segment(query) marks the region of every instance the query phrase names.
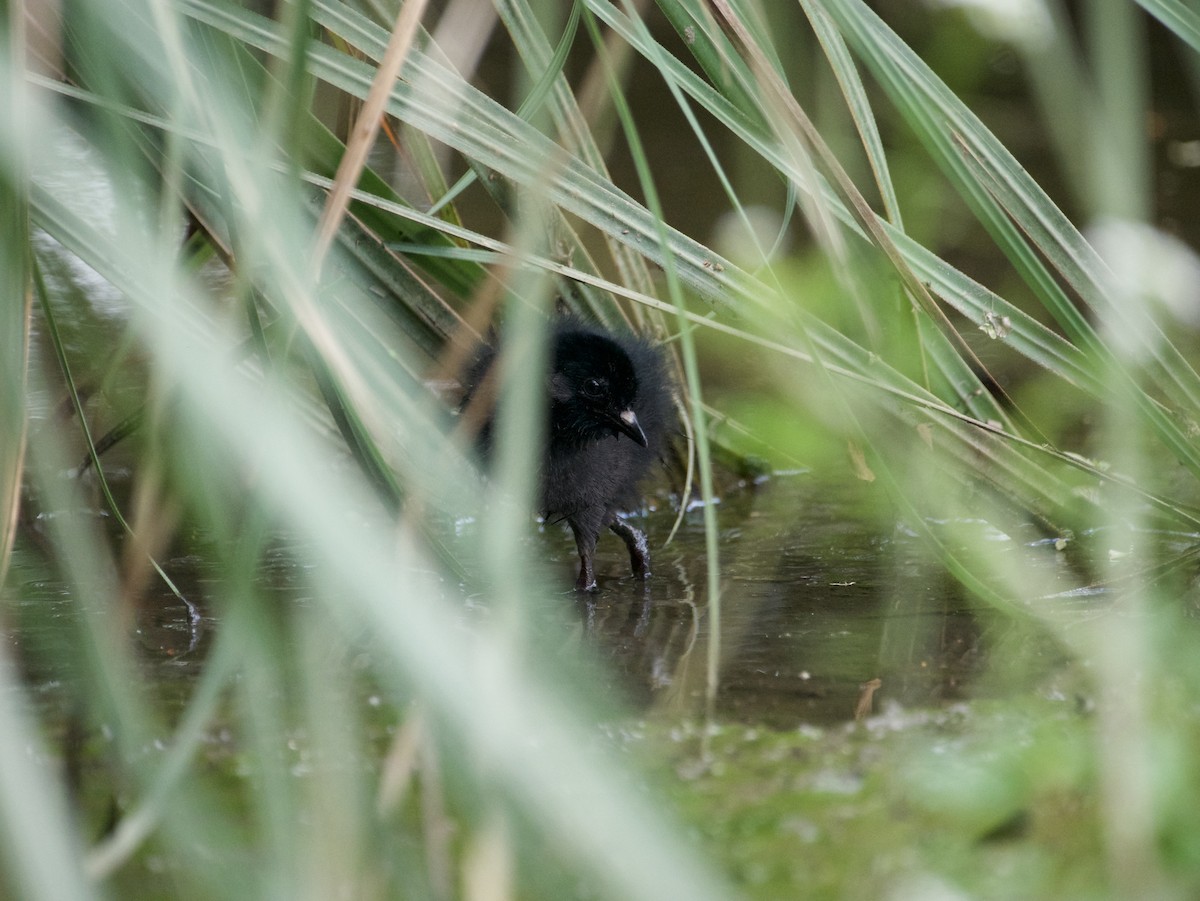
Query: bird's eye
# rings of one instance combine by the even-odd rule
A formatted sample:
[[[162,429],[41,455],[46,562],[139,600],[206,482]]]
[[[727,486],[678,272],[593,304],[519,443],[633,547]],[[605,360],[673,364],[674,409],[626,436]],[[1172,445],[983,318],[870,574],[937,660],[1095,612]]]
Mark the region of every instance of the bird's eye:
[[[582,393],[587,397],[595,399],[603,396],[605,389],[605,382],[601,379],[592,377],[585,380],[581,388]]]

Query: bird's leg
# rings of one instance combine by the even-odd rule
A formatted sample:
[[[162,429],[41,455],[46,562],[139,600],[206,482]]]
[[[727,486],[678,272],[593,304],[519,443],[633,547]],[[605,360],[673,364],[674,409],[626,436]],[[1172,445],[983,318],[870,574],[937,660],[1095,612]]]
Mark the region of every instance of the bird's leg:
[[[580,553],[580,570],[575,587],[575,591],[584,591],[591,592],[597,590],[597,584],[594,572],[592,557],[581,550]]]
[[[643,532],[622,519],[615,517],[613,522],[609,524],[609,528],[624,541],[629,551],[632,571],[635,578],[644,580],[650,577],[650,562],[647,538]]]
[[[580,569],[575,587],[575,591],[596,591],[597,585],[594,571],[593,558],[596,542],[595,533],[582,529],[571,523],[580,559]]]

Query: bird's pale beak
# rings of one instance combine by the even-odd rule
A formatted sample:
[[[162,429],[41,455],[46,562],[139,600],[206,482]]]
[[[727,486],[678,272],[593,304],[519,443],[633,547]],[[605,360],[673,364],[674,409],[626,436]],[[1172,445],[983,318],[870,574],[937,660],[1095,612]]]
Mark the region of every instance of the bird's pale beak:
[[[619,413],[613,420],[614,427],[629,437],[642,447],[648,447],[648,441],[634,412],[630,409]]]

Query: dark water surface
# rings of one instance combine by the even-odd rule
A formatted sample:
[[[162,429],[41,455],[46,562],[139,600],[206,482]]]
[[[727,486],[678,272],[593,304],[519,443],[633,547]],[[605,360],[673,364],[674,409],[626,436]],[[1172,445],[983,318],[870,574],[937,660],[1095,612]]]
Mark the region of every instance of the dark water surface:
[[[1062,658],[1032,629],[966,599],[908,528],[897,522],[890,529],[864,523],[845,496],[807,475],[794,473],[729,492],[720,502],[722,583],[720,688],[715,713],[719,719],[780,728],[853,720],[864,683],[879,678],[874,710],[884,701],[919,706],[1017,690],[1052,671]],[[577,563],[571,539],[563,527],[529,523],[529,554],[548,563],[551,582],[563,585],[530,614],[545,619],[530,630],[538,641],[562,642],[562,626],[595,652],[610,695],[640,711],[687,715],[703,712],[710,630],[702,510],[690,510],[670,546],[661,546],[675,519],[675,512],[662,508],[637,519],[651,537],[654,576],[645,584],[630,579],[625,547],[611,535],[602,537],[596,561],[601,591],[584,597],[569,590]],[[142,673],[154,695],[182,710],[204,665],[213,638],[224,626],[210,599],[221,596],[223,573],[214,556],[204,554],[205,536],[189,536],[189,550],[166,558],[163,568],[199,614],[199,619],[156,578],[139,608],[136,634]],[[38,695],[50,710],[68,702],[69,656],[58,653],[79,605],[63,584],[38,578],[38,570],[18,554],[10,584],[20,593],[11,640]],[[278,599],[280,611],[312,603],[312,580],[305,546],[277,536],[257,569],[257,593]],[[487,628],[487,600],[458,601],[467,628]],[[1044,564],[1051,570],[1062,564],[1047,550]],[[1018,543],[996,532],[992,540],[1017,547]],[[963,529],[989,529],[981,523],[963,523]],[[990,665],[999,648],[1004,665]]]
[[[853,720],[864,682],[882,680],[874,700],[922,705],[1011,690],[1045,676],[1061,659],[1054,648],[1011,619],[967,599],[930,556],[922,540],[898,522],[889,529],[864,522],[848,495],[802,474],[782,476],[724,498],[720,511],[722,538],[721,675],[717,717],[780,728]],[[700,511],[693,512],[670,546],[657,550],[652,583],[642,590],[628,580],[604,583],[605,591],[585,603],[587,629],[598,647],[626,677],[633,697],[645,704],[695,710],[703,691],[709,629],[705,600],[705,556]],[[1020,643],[1019,663],[998,679],[988,666],[994,648]],[[602,548],[601,572],[622,573],[623,555],[619,546]],[[646,525],[653,539],[670,530],[671,516],[655,512]],[[1043,560],[1050,570],[1062,565],[1051,552]],[[995,532],[993,540],[1016,547],[1017,542]],[[981,523],[964,523],[964,529],[988,529]]]

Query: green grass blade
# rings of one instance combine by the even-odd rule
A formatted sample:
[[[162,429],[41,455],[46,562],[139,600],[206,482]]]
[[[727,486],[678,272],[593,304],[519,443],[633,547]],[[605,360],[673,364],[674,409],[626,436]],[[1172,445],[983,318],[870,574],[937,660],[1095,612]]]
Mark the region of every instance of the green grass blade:
[[[718,524],[707,418],[703,406],[703,394],[695,343],[691,328],[682,318],[686,305],[680,281],[669,252],[665,254],[668,290],[680,322],[680,343],[696,451],[704,515],[709,633],[706,686],[710,713],[719,688],[721,653],[721,577]],[[610,93],[623,127],[648,207],[659,223],[659,240],[666,246],[668,238],[661,204],[647,157],[625,95],[610,66],[606,65]],[[597,52],[605,62],[605,48],[596,19],[589,14],[586,23]]]
[[[1076,383],[1082,376],[1080,368],[1088,364],[1070,344],[1024,312],[976,283],[889,224],[881,223],[918,277],[936,287],[943,298],[977,325],[982,325],[989,314],[1006,318],[1013,326],[1008,342],[1020,352],[1028,354],[1033,361]],[[802,183],[804,175],[796,171],[777,143],[754,125],[754,121],[657,44],[633,21],[622,16],[608,3],[591,0],[591,8],[651,60],[661,60],[665,77],[716,118],[741,140],[789,178],[789,185]],[[845,227],[865,238],[849,212],[823,181],[819,186],[824,199]],[[712,47],[711,41],[705,41],[701,47]],[[739,95],[748,98],[746,90]]]
[[[887,157],[884,151],[876,120],[857,70],[841,36],[823,9],[806,0],[801,0],[801,4],[824,50],[843,93],[864,148],[883,202],[887,219],[897,230],[904,231],[898,199],[891,179]]]
[[[29,133],[18,124],[23,122],[24,93],[10,69],[6,43],[7,31],[0,23],[0,95],[6,108],[12,111],[13,128],[4,149],[12,162],[0,169],[0,299],[0,382],[0,587],[4,584],[14,540],[20,504],[27,430],[26,391],[30,341],[31,293],[29,239],[30,229],[25,180],[25,148],[18,143],[18,137]]]
[[[1183,0],[1135,0],[1139,5],[1169,28],[1195,50],[1200,52],[1200,10]]]
[[[956,422],[973,423],[975,428],[984,428],[988,417],[979,415],[963,385],[978,385],[977,380],[961,381],[952,398],[941,400],[882,363],[879,359],[815,318],[801,315],[808,337],[824,361],[824,367],[840,378],[867,384],[907,405],[936,413],[932,421],[950,426]],[[500,259],[520,261],[584,284],[593,284],[613,294],[670,313],[674,308],[653,297],[548,258],[524,253],[491,237],[443,224],[450,234],[483,248]],[[689,313],[684,317],[691,326],[722,332],[757,348],[808,364],[815,364],[813,355],[786,342],[787,329],[772,333],[770,339],[701,314]],[[1041,326],[1050,338],[1045,348],[1049,371],[1061,371],[1063,378],[1086,389],[1099,390],[1097,380],[1088,367],[1088,360]],[[943,265],[931,265],[928,276],[932,284],[944,286],[949,297],[961,292],[963,305],[973,310],[1004,309],[1002,300]],[[1114,475],[1087,466],[1086,462],[1062,453],[1044,443],[1031,441],[1023,445],[1026,451],[1048,455],[1053,461],[1089,472],[1093,478],[1109,481]],[[1147,499],[1180,521],[1192,523],[1194,516],[1179,504],[1147,494]],[[1046,496],[1064,498],[1064,492],[1052,486],[1055,480],[1044,470],[1040,477],[1049,480],[1041,489]],[[969,434],[951,429],[952,440],[974,447],[974,439],[965,437]],[[393,207],[393,213],[422,219],[422,214],[402,207]],[[949,364],[952,379],[967,378],[958,364]],[[1163,418],[1162,427],[1170,427],[1169,419]],[[895,233],[900,241],[908,240],[905,235]],[[1033,480],[1026,476],[1024,484],[1033,485]],[[427,217],[431,227],[436,224],[432,217]],[[359,200],[373,202],[364,196]],[[990,403],[982,412],[992,409]]]
[[[826,0],[826,8],[838,23],[982,219],[1073,341],[1102,364],[1111,359],[1100,338],[1042,264],[1041,259],[1016,230],[1015,223],[1100,318],[1131,315],[1128,305],[1117,311],[1109,294],[1112,277],[1091,246],[989,131],[878,18],[857,0]],[[1159,386],[1187,409],[1200,409],[1200,376],[1153,323],[1145,318],[1135,326],[1157,366],[1154,373]],[[1144,398],[1140,403],[1165,443],[1194,472],[1200,475],[1200,456],[1183,435]],[[1135,396],[1140,390],[1129,385]]]
[[[36,760],[49,758],[44,748],[36,758],[31,751],[41,745],[38,729],[18,703],[22,692],[7,654],[0,650],[0,836],[4,838],[5,884],[19,897],[49,901],[75,901],[99,896],[83,875],[77,824],[73,822],[62,787]]]

